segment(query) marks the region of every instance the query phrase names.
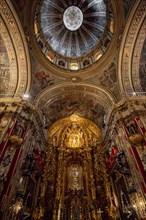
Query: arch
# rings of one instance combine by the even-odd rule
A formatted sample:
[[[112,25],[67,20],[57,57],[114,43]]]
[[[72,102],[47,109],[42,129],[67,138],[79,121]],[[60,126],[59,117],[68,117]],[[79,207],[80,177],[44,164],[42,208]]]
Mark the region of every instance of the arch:
[[[100,99],[104,100],[106,105],[111,105],[115,104],[117,100],[115,96],[110,92],[112,91],[107,90],[105,87],[87,83],[79,83],[75,84],[71,83],[65,83],[63,84],[59,84],[55,86],[50,88],[48,87],[46,88],[37,95],[34,101],[37,107],[38,106],[42,104],[42,102],[50,100],[52,100],[52,98],[58,95],[60,95],[67,92],[76,91],[81,91],[87,93],[91,93],[89,94],[94,95]]]
[[[1,47],[3,46],[4,50],[3,68],[6,70],[7,67],[7,74],[5,78],[1,79],[1,86],[3,87],[3,91],[1,91],[1,97],[18,97],[22,96],[22,94],[29,92],[30,86],[31,75],[30,72],[30,62],[28,48],[22,27],[14,9],[12,5],[11,1],[7,1],[4,0],[0,1],[0,9],[1,13],[0,20],[1,32],[1,36],[0,34],[2,44]],[[3,71],[4,74],[4,70],[0,70]]]
[[[135,92],[141,94],[142,90],[140,83],[139,76],[139,63],[142,46],[144,42],[145,38],[145,32],[146,26],[145,22],[146,10],[146,1],[144,0],[139,0],[137,1],[136,1],[130,14],[125,28],[125,34],[123,34],[123,38],[121,44],[119,56],[118,72],[119,74],[119,82],[121,89],[122,93],[128,96],[135,95]]]
[[[61,84],[51,88],[47,88],[42,91],[36,98],[34,101],[34,103],[38,108],[42,110],[46,117],[48,121],[49,126],[60,118],[63,118],[69,116],[73,114],[76,114],[82,117],[85,117],[95,122],[98,126],[102,127],[103,123],[104,125],[104,120],[107,114],[109,114],[110,110],[112,107],[116,102],[117,101],[114,95],[104,87],[100,86],[96,86],[92,84],[80,83],[75,84],[71,83],[67,83],[65,84]]]

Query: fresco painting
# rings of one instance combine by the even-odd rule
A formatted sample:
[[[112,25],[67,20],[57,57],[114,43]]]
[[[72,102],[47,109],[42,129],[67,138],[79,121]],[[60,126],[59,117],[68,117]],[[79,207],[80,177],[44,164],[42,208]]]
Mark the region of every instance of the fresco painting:
[[[33,97],[45,88],[49,86],[53,86],[55,83],[55,77],[47,70],[38,63],[37,64],[36,60],[32,59],[33,60],[32,65],[32,73],[33,71],[32,78],[32,86],[31,90],[30,94],[31,92],[31,97]]]
[[[91,98],[91,96],[86,94],[84,96],[78,95],[72,93],[67,95],[63,98],[59,100],[57,100],[53,102],[48,106],[46,107],[47,111],[43,110],[46,115],[47,113],[47,115],[49,119],[48,123],[50,125],[57,120],[62,117],[67,117],[73,114],[76,114],[82,117],[85,117],[95,122],[98,126],[103,128],[104,126],[104,120],[105,110],[103,106],[99,103],[98,103],[96,99]]]
[[[119,97],[119,91],[117,79],[117,72],[115,63],[111,63],[111,64],[108,69],[103,72],[103,73],[99,78],[100,84],[105,87],[112,91],[115,95],[115,97],[116,95],[118,99]]]

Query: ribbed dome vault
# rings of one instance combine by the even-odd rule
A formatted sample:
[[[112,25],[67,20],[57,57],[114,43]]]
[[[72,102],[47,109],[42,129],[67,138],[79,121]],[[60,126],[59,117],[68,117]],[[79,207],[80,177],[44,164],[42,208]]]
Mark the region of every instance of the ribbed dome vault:
[[[66,69],[71,69],[75,70],[83,68],[93,63],[102,56],[109,44],[111,40],[113,32],[113,19],[112,10],[109,3],[109,0],[106,5],[104,0],[71,0],[43,0],[37,4],[34,19],[34,28],[36,39],[41,49],[44,54],[51,62],[56,64]],[[78,61],[85,57],[88,56],[85,62]],[[71,68],[71,63],[73,59],[74,64],[74,68]]]
[[[100,40],[105,28],[106,22],[106,6],[102,0],[96,1],[85,0],[87,1],[61,1],[57,0],[53,1],[49,0],[44,0],[41,7],[41,29],[44,35],[45,40],[51,47],[55,51],[64,56],[73,57],[82,56],[94,49],[97,45]]]

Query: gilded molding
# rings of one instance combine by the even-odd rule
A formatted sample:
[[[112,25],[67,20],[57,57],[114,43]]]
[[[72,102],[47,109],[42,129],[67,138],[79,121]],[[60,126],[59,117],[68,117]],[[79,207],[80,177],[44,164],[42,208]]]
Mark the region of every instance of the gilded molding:
[[[71,92],[76,92],[77,94],[81,92],[87,94],[92,94],[92,96],[96,96],[95,97],[98,101],[100,103],[106,108],[116,103],[116,99],[114,95],[112,93],[102,86],[96,86],[92,84],[80,83],[79,83],[75,85],[71,83],[67,83],[65,84],[61,84],[51,88],[47,88],[45,89],[40,93],[38,95],[35,99],[34,101],[35,105],[40,106],[48,104],[56,99],[57,95],[60,100],[60,96],[66,93]]]

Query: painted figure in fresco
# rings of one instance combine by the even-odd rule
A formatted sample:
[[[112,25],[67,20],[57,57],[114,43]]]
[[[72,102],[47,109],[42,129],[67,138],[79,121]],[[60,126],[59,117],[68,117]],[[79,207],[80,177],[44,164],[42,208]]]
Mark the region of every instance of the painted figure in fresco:
[[[99,79],[101,83],[103,86],[107,86],[108,88],[112,86],[110,85],[112,85],[117,81],[116,76],[116,67],[114,63],[112,63],[109,68],[110,69],[105,70],[103,74],[101,75]]]
[[[91,120],[94,120],[97,125],[102,127],[104,123],[105,112],[104,108],[101,104],[90,98],[91,97],[87,95],[83,97],[83,96],[78,98],[77,96],[73,94],[64,97],[60,100],[58,100],[49,105],[49,111],[47,111],[48,116],[50,123],[51,123],[58,119],[59,118],[69,116],[73,114],[76,114],[80,116],[85,117]]]
[[[35,72],[34,75],[36,80],[33,82],[40,84],[42,89],[43,88],[44,88],[49,85],[53,85],[54,83],[54,79],[50,79],[50,74],[45,72],[46,71],[41,71],[39,72]]]

